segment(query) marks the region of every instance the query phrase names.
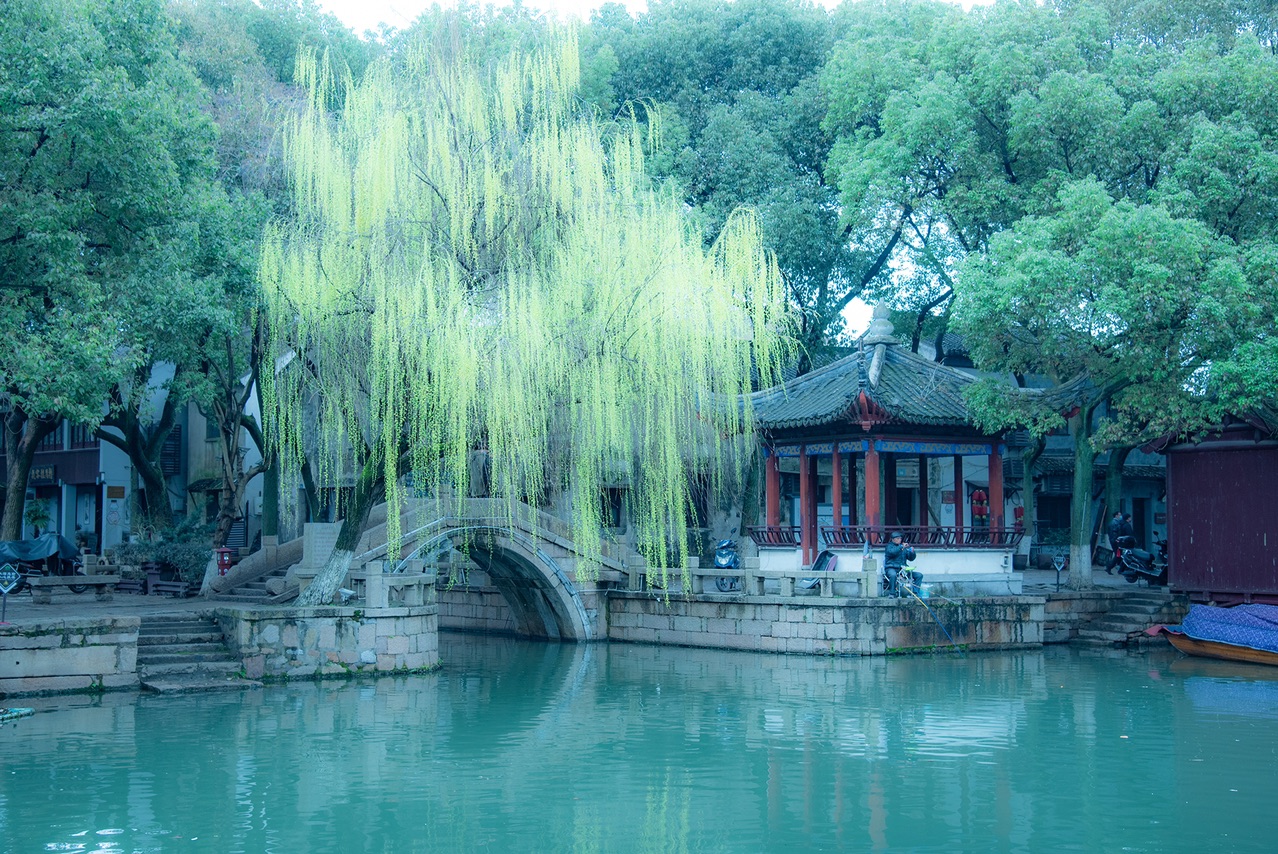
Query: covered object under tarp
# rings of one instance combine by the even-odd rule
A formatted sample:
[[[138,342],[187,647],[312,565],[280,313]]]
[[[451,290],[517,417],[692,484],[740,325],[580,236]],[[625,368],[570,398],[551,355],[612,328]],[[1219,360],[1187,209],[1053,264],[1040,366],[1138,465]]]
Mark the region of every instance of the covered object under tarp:
[[[67,539],[57,534],[52,533],[26,540],[0,541],[0,562],[20,562],[35,563],[56,555],[65,560],[74,559],[78,553],[74,545]]]

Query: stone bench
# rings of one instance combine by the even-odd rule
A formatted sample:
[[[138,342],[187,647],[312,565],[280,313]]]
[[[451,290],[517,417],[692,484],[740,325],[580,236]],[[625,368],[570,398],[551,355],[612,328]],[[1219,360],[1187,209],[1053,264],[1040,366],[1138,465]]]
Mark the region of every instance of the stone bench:
[[[79,575],[75,576],[44,576],[28,577],[27,581],[32,591],[33,602],[37,604],[52,604],[52,593],[56,590],[66,590],[74,586],[94,587],[96,601],[111,601],[116,586],[121,579],[118,575]]]
[[[185,581],[152,581],[149,585],[149,593],[153,595],[170,595],[176,598],[185,598],[193,595],[192,590],[193,585]]]

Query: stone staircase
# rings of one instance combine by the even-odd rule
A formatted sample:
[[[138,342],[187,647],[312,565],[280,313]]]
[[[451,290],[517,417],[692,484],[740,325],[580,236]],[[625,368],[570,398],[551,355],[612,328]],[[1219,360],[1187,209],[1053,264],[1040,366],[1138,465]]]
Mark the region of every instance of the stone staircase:
[[[160,693],[194,692],[235,688],[262,687],[260,682],[239,678],[243,665],[227,646],[221,628],[211,619],[198,615],[158,615],[143,617],[139,628],[137,663],[139,678],[143,689]]]
[[[1097,617],[1078,631],[1077,643],[1098,646],[1125,646],[1131,643],[1140,643],[1147,637],[1143,635],[1144,630],[1154,625],[1179,623],[1188,608],[1183,597],[1177,597],[1161,588],[1141,588],[1126,593],[1121,601],[1110,608],[1108,612]]]
[[[282,581],[288,572],[289,566],[280,566],[252,580],[236,586],[229,590],[210,596],[211,599],[249,604],[270,604],[276,601],[274,596],[268,589],[268,582],[272,579],[278,579]]]

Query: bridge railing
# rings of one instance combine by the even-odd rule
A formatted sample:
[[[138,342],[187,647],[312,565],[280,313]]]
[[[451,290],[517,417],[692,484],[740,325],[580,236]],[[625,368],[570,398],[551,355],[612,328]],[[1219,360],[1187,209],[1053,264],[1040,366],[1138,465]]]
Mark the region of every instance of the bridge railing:
[[[810,569],[759,569],[757,560],[746,558],[738,568],[703,567],[698,564],[689,568],[690,588],[687,592],[694,595],[722,595],[756,597],[811,598],[873,598],[879,595],[881,588],[881,577],[876,564],[872,561],[874,568],[851,571],[821,571]],[[654,573],[646,568],[631,568],[625,573],[628,590],[662,592]],[[668,577],[670,587],[665,592],[683,594],[682,573],[672,569]]]

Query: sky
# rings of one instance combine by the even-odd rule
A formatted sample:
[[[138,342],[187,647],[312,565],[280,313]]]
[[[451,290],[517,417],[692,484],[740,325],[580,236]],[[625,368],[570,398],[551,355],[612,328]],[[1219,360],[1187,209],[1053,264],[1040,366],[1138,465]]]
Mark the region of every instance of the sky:
[[[320,7],[333,13],[349,27],[358,33],[377,28],[378,23],[384,22],[396,28],[405,28],[424,10],[435,4],[435,0],[319,0]],[[554,13],[561,18],[574,17],[585,20],[592,10],[602,5],[602,0],[524,0],[523,6]],[[625,0],[624,4],[632,13],[645,11],[647,5],[646,0]],[[439,5],[448,6],[457,5],[453,0],[444,0]],[[503,6],[512,4],[498,0],[494,5]]]
[[[325,10],[333,13],[349,27],[358,33],[371,29],[375,30],[381,21],[398,28],[405,28],[424,10],[435,4],[435,0],[319,0],[319,5]],[[604,0],[523,0],[523,6],[553,13],[561,19],[570,18],[587,19],[591,11],[603,4]],[[647,0],[614,0],[622,3],[633,13],[645,11],[647,7]],[[820,5],[831,7],[838,5],[839,0],[815,0]],[[500,6],[511,5],[510,0],[495,0],[494,5]],[[442,0],[441,5],[448,6],[456,5],[455,0]]]

